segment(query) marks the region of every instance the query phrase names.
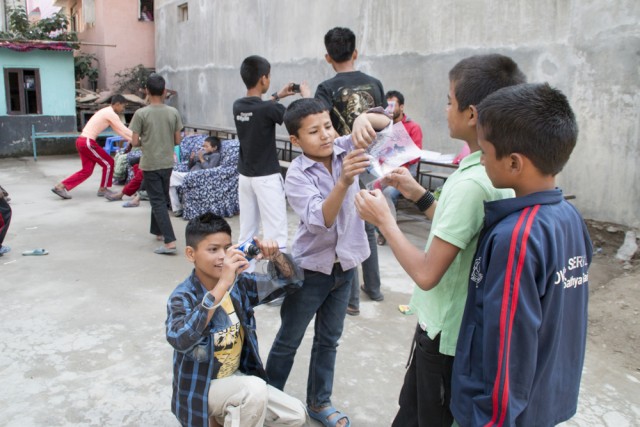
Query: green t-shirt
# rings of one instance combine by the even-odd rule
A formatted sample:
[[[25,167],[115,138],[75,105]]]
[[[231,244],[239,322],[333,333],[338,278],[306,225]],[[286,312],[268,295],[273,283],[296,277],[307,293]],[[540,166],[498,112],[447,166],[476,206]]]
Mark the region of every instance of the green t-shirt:
[[[435,236],[461,249],[435,288],[425,292],[416,286],[410,304],[411,308],[417,315],[419,324],[428,331],[429,338],[434,339],[440,332],[440,353],[454,356],[463,312],[466,300],[471,265],[484,219],[484,201],[496,200],[515,196],[513,190],[494,189],[480,161],[481,151],[476,151],[462,160],[459,168],[447,179],[438,202],[432,223],[431,232],[424,251],[430,247],[433,237]]]
[[[183,127],[180,115],[175,108],[162,104],[154,104],[142,108],[136,111],[129,127],[131,131],[139,135],[143,154],[140,161],[139,168],[142,170],[149,171],[174,168],[174,157],[175,133],[181,131]]]

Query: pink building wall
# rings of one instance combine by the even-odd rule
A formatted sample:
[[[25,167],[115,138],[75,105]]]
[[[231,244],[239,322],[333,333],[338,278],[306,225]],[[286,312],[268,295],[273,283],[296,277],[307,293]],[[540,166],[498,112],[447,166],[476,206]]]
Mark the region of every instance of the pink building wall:
[[[100,74],[98,84],[98,90],[111,90],[114,82],[116,73],[140,64],[150,68],[155,68],[155,26],[154,22],[139,21],[139,2],[134,0],[95,0],[95,25],[84,25],[81,20],[78,36],[81,41],[102,44],[116,45],[116,47],[82,45],[81,51],[95,54],[100,61],[99,66]],[[81,9],[78,15],[82,15]]]

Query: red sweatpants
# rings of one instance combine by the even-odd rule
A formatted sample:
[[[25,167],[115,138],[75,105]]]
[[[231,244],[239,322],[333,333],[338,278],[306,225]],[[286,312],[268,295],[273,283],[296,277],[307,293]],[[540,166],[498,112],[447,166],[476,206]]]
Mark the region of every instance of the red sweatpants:
[[[85,137],[79,136],[76,141],[76,147],[82,163],[82,169],[61,182],[67,190],[71,190],[89,178],[92,174],[97,163],[102,169],[102,175],[100,183],[100,187],[111,187],[114,170],[114,161],[109,154],[104,151],[95,141]]]
[[[141,185],[143,178],[143,171],[138,168],[140,167],[136,164],[132,166],[134,174],[133,178],[124,186],[122,192],[124,195],[131,196],[137,192]]]

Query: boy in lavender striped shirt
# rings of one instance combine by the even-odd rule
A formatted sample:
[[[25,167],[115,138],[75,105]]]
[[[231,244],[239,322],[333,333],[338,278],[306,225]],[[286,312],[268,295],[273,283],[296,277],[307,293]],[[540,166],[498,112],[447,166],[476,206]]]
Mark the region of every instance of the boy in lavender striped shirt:
[[[362,148],[367,145],[353,142],[365,140],[358,135],[372,128],[381,131],[392,121],[383,114],[361,114],[354,123],[352,135],[337,138],[326,106],[316,99],[306,98],[293,102],[287,109],[284,119],[292,143],[300,147],[304,153],[293,161],[286,174],[285,189],[288,202],[301,219],[293,242],[292,255],[305,274],[303,287],[297,292],[286,297],[281,308],[281,325],[269,355],[266,368],[271,385],[282,390],[290,373],[296,351],[311,320],[315,316],[315,335],[311,358],[307,388],[308,415],[325,425],[349,426],[349,418],[331,406],[331,400],[337,343],[342,333],[350,292],[350,283],[358,265],[370,256],[370,252],[363,221],[355,210],[354,199],[359,190],[357,176],[369,166],[369,161]]]

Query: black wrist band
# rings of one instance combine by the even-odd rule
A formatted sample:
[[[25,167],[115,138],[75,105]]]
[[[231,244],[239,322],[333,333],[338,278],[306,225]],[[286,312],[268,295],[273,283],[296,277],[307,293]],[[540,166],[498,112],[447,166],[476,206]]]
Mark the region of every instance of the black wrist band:
[[[280,98],[279,99],[278,92],[274,92],[271,96],[274,98],[274,101],[278,102]]]
[[[430,191],[426,191],[416,202],[414,202],[418,209],[422,212],[424,212],[431,207],[431,205],[435,202],[435,198],[434,196]]]

